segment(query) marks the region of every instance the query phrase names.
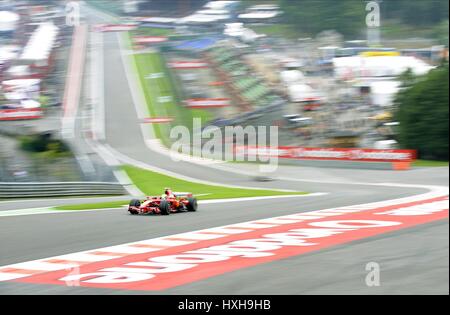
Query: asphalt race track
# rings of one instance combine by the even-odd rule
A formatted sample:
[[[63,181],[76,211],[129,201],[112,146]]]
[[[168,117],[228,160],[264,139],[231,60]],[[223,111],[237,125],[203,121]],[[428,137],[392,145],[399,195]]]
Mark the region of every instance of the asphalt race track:
[[[332,209],[408,197],[426,193],[435,186],[446,187],[448,196],[448,168],[421,168],[403,172],[368,170],[325,169],[301,167],[280,166],[275,181],[266,183],[254,182],[249,175],[255,170],[252,165],[204,165],[185,162],[168,163],[167,156],[151,150],[146,146],[123,61],[117,33],[104,33],[104,54],[105,122],[106,144],[127,159],[197,179],[231,185],[285,189],[325,193],[324,195],[264,200],[203,204],[197,213],[186,213],[168,216],[131,216],[123,209],[0,217],[0,266],[3,266],[145,240],[216,227],[325,209]],[[69,286],[17,281],[0,281],[0,294],[273,294],[449,294],[449,224],[448,211],[445,217],[420,224],[356,239],[299,255],[294,255],[211,276],[161,290],[141,290]],[[56,199],[28,202],[25,206],[20,202],[0,202],[0,211],[51,206],[92,201],[88,199]],[[366,286],[366,266],[370,261],[380,264],[380,286]],[[90,12],[90,21],[99,19],[94,12]]]

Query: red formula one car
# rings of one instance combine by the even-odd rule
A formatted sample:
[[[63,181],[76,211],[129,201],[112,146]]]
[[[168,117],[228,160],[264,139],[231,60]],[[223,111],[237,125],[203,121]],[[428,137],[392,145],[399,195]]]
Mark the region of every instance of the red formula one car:
[[[171,189],[165,189],[164,195],[160,196],[148,197],[142,201],[135,199],[131,200],[128,209],[129,213],[134,215],[141,214],[155,214],[168,215],[172,213],[183,212],[191,212],[196,211],[198,206],[197,199],[193,197],[192,193],[184,194],[178,194],[172,193]]]

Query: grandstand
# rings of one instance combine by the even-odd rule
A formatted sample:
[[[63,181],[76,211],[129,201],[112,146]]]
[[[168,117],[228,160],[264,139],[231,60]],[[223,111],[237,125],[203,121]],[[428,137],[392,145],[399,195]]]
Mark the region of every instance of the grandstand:
[[[253,77],[242,77],[244,78],[240,78],[234,83],[235,87],[242,91],[243,91],[250,88],[261,81],[259,78]]]
[[[253,70],[253,68],[246,58],[251,51],[244,48],[238,48],[233,40],[224,40],[223,36],[204,36],[204,35],[181,41],[176,41],[170,50],[170,55],[174,62],[180,58],[185,58],[185,60],[200,59],[205,63],[209,65],[210,69],[202,72],[203,79],[194,82],[178,81],[178,86],[184,91],[180,94],[188,95],[192,98],[206,98],[211,97],[209,91],[206,87],[208,82],[204,78],[209,78],[221,83],[222,88],[220,93],[214,97],[229,97],[231,106],[228,109],[220,111],[220,115],[224,118],[235,120],[245,120],[270,113],[275,109],[280,111],[286,101],[282,96],[278,95],[266,81]],[[269,114],[271,120],[273,115]],[[218,92],[210,92],[214,94]]]
[[[247,90],[243,93],[243,97],[250,101],[250,102],[254,102],[258,100],[260,98],[268,94],[270,91],[265,85],[259,84],[254,87]]]
[[[218,71],[222,79],[226,82],[231,95],[235,96],[242,108],[246,109],[253,110],[270,106],[275,103],[280,103],[281,98],[275,94],[273,90],[264,83],[261,77],[256,76],[243,58],[243,53],[234,49],[232,45],[222,45],[213,47],[207,51],[210,62]]]

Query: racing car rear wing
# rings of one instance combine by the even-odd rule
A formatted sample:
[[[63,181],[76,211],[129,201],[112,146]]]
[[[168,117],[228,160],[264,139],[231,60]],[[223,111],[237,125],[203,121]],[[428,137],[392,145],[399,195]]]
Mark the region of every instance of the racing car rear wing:
[[[173,192],[174,195],[178,197],[192,197],[193,195],[192,193],[188,192]]]

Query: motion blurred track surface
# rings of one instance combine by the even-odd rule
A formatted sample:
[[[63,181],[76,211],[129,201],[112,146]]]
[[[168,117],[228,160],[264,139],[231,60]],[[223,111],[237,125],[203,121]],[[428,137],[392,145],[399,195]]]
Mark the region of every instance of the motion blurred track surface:
[[[196,213],[180,214],[167,217],[156,216],[140,217],[127,215],[123,208],[105,211],[35,215],[0,218],[0,266],[31,260],[195,230],[294,213],[365,203],[404,197],[426,192],[426,189],[419,188],[359,185],[355,183],[393,183],[448,186],[448,168],[420,169],[404,172],[304,168],[280,167],[279,174],[282,179],[268,183],[257,183],[250,180],[245,171],[252,172],[252,166],[242,165],[233,165],[234,170],[241,169],[243,174],[227,171],[227,166],[215,169],[185,162],[167,163],[167,157],[149,150],[145,145],[127,79],[121,59],[117,34],[109,33],[104,36],[105,50],[105,77],[106,131],[107,143],[116,150],[136,160],[181,174],[200,179],[234,185],[299,190],[313,192],[328,192],[327,196],[205,205]],[[411,294],[448,294],[449,262],[449,223],[448,219],[368,238],[355,242],[304,255],[289,258],[235,271],[156,293],[161,294]],[[150,293],[116,290],[29,284],[10,282],[0,282],[0,294],[113,294]],[[381,265],[381,287],[367,287],[364,281],[366,276],[365,265],[373,260]],[[69,202],[58,200],[47,200],[34,205],[27,204],[27,208],[64,204]],[[16,203],[0,204],[0,210],[23,207]],[[97,15],[90,11],[90,21],[99,22]]]

